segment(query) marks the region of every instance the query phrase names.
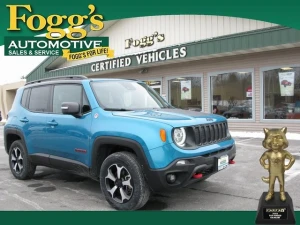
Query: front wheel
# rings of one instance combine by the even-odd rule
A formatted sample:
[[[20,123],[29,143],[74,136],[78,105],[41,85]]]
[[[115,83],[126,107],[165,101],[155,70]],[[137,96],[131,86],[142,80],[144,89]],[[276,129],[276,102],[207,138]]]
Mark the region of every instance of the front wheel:
[[[103,194],[110,205],[116,209],[121,210],[136,210],[142,207],[146,204],[148,200],[150,195],[150,191],[148,186],[144,178],[141,167],[136,158],[132,153],[126,152],[117,152],[107,157],[103,163],[100,170],[100,186]]]

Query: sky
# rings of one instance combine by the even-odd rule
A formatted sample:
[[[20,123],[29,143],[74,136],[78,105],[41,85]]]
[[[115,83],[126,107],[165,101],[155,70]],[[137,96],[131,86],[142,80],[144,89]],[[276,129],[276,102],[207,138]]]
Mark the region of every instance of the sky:
[[[26,76],[44,60],[48,56],[4,56],[4,46],[0,46],[0,61],[1,71],[3,71],[0,77],[0,85],[20,81],[22,76]]]

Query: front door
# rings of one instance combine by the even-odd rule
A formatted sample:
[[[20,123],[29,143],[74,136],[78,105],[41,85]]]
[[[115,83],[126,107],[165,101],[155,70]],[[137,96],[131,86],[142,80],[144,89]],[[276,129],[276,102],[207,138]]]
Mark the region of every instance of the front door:
[[[66,163],[77,164],[75,163],[88,165],[89,159],[90,132],[92,117],[90,107],[83,88],[81,84],[59,84],[54,86],[52,106],[53,114],[49,114],[47,125],[47,135],[48,141],[47,145],[49,149],[51,164],[55,164],[56,167],[61,167],[60,163],[65,161]],[[77,102],[80,104],[82,112],[82,116],[78,118],[71,115],[62,114],[61,106],[63,102]]]

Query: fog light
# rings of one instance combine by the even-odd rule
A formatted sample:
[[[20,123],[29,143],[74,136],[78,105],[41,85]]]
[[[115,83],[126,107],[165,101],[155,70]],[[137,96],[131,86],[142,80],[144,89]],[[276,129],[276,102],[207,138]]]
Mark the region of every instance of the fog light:
[[[176,181],[176,176],[173,174],[168,174],[166,178],[168,183],[172,184],[173,183]]]
[[[186,161],[185,160],[181,160],[177,162],[176,165],[185,165],[186,163]]]

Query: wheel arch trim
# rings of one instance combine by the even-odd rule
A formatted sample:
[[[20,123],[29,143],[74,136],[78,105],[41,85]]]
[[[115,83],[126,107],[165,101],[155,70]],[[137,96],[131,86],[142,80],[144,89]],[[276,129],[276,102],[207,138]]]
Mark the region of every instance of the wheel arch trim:
[[[100,136],[102,137],[97,137],[94,142],[92,147],[91,160],[91,168],[90,170],[91,176],[96,177],[99,172],[98,170],[97,172],[97,154],[101,145],[109,144],[123,146],[129,148],[133,150],[137,157],[137,159],[141,166],[143,171],[144,171],[145,167],[149,169],[149,164],[143,148],[137,141],[130,139],[121,137],[109,136]],[[102,164],[104,160],[103,158],[102,162]]]
[[[25,146],[25,147],[27,151],[27,148],[25,140],[23,133],[19,129],[15,128],[14,128],[8,127],[10,128],[5,128],[4,131],[4,145],[6,153],[8,154],[9,151],[7,139],[7,135],[12,134],[19,136],[21,141],[22,141]]]

